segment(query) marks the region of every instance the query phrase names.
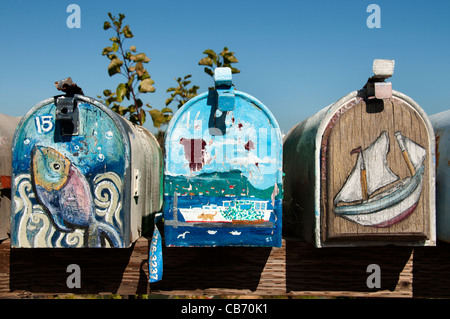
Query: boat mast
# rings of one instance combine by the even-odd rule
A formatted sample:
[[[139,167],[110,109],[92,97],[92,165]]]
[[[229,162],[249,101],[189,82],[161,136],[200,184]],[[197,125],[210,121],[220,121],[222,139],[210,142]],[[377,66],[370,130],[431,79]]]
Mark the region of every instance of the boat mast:
[[[400,148],[402,152],[403,157],[410,171],[412,176],[414,176],[416,172],[416,171],[410,160],[409,154],[404,144],[403,138],[400,132],[395,132],[396,137]]]
[[[352,154],[359,153],[361,157],[360,172],[360,178],[362,193],[363,200],[368,200],[368,194],[367,179],[365,163],[363,153],[361,146],[351,151],[350,154]]]

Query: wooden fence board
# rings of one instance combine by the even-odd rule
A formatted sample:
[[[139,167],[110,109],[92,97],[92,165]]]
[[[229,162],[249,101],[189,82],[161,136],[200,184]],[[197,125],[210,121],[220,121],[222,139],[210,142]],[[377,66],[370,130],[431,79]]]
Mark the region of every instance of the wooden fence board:
[[[148,256],[149,240],[142,237],[129,249],[10,249],[9,239],[0,243],[0,298],[27,298],[33,296],[67,294],[111,294],[130,295],[143,294],[166,295],[211,295],[218,296],[235,295],[258,296],[284,296],[288,297],[309,296],[333,297],[450,298],[450,244],[439,242],[437,247],[405,247],[389,246],[381,247],[315,248],[311,244],[301,241],[283,239],[283,244],[281,248],[247,247],[163,247],[164,268],[163,279],[156,283],[148,284]],[[70,274],[66,270],[69,264],[78,264],[81,269],[81,288],[67,288],[66,281]],[[371,273],[366,271],[369,264],[378,264],[381,270],[381,288],[368,288],[366,282]]]

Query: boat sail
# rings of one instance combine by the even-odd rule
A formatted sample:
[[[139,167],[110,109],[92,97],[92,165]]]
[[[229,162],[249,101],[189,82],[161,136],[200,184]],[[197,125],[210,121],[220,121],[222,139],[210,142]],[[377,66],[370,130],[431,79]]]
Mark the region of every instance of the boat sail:
[[[404,159],[412,175],[400,181],[398,176],[389,168],[387,161],[387,155],[389,151],[389,135],[384,130],[377,139],[365,150],[355,149],[350,153],[358,153],[358,157],[355,165],[348,178],[334,200],[334,212],[338,215],[365,226],[380,227],[388,227],[402,220],[411,214],[417,206],[422,188],[422,180],[426,155],[425,149],[400,133],[395,133],[398,144]],[[383,187],[388,187],[379,193],[374,194]]]

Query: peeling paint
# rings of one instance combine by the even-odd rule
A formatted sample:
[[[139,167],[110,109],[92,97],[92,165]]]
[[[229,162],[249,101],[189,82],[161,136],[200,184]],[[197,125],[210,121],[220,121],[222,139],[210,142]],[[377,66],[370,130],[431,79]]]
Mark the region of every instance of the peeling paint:
[[[282,174],[278,174],[282,168],[282,141],[278,125],[269,111],[259,101],[239,91],[234,91],[235,95],[234,107],[232,111],[220,112],[210,103],[213,93],[208,92],[198,96],[187,103],[176,113],[168,127],[166,135],[166,151],[164,186],[164,221],[166,246],[281,246],[282,208]],[[198,114],[198,130],[194,130],[190,112]]]
[[[189,164],[189,168],[193,171],[197,171],[201,170],[203,166],[206,162],[205,158],[207,154],[205,148],[207,144],[203,139],[195,139],[181,138],[180,143],[184,148],[185,157]]]

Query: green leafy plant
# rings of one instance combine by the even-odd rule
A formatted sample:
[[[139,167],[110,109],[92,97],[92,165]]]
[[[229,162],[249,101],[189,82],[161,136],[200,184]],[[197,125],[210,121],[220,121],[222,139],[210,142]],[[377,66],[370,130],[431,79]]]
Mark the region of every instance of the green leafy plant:
[[[234,56],[234,52],[230,52],[228,48],[224,46],[224,49],[218,54],[214,51],[210,49],[204,51],[203,54],[206,54],[206,57],[203,57],[197,64],[206,66],[203,71],[212,77],[214,76],[214,69],[217,67],[230,67],[233,74],[240,73],[240,70],[230,65],[234,63],[238,63],[238,59]]]
[[[190,81],[191,75],[187,75],[183,78],[179,77],[175,79],[178,84],[178,87],[172,87],[168,88],[166,92],[172,92],[170,97],[166,100],[165,105],[167,106],[173,102],[178,102],[178,109],[182,107],[185,103],[197,95],[197,93],[199,86],[194,85],[189,88]]]
[[[173,114],[172,109],[166,108],[160,110],[152,108],[149,103],[145,104],[150,110],[145,111],[143,102],[140,98],[140,94],[151,93],[155,92],[154,82],[143,64],[150,62],[150,58],[144,53],[137,53],[136,46],[132,45],[126,50],[124,44],[126,40],[134,37],[129,25],[122,25],[125,15],[121,13],[116,17],[109,13],[108,14],[110,21],[104,21],[103,30],[113,29],[115,35],[110,38],[111,46],[105,47],[101,53],[110,60],[108,67],[108,73],[110,77],[121,73],[125,78],[125,82],[119,84],[114,92],[108,89],[104,90],[105,104],[110,107],[117,113],[127,118],[132,122],[139,125],[143,125],[146,119],[146,112],[150,113],[154,126],[158,128],[169,121]],[[127,100],[132,103],[127,106],[120,105]]]

